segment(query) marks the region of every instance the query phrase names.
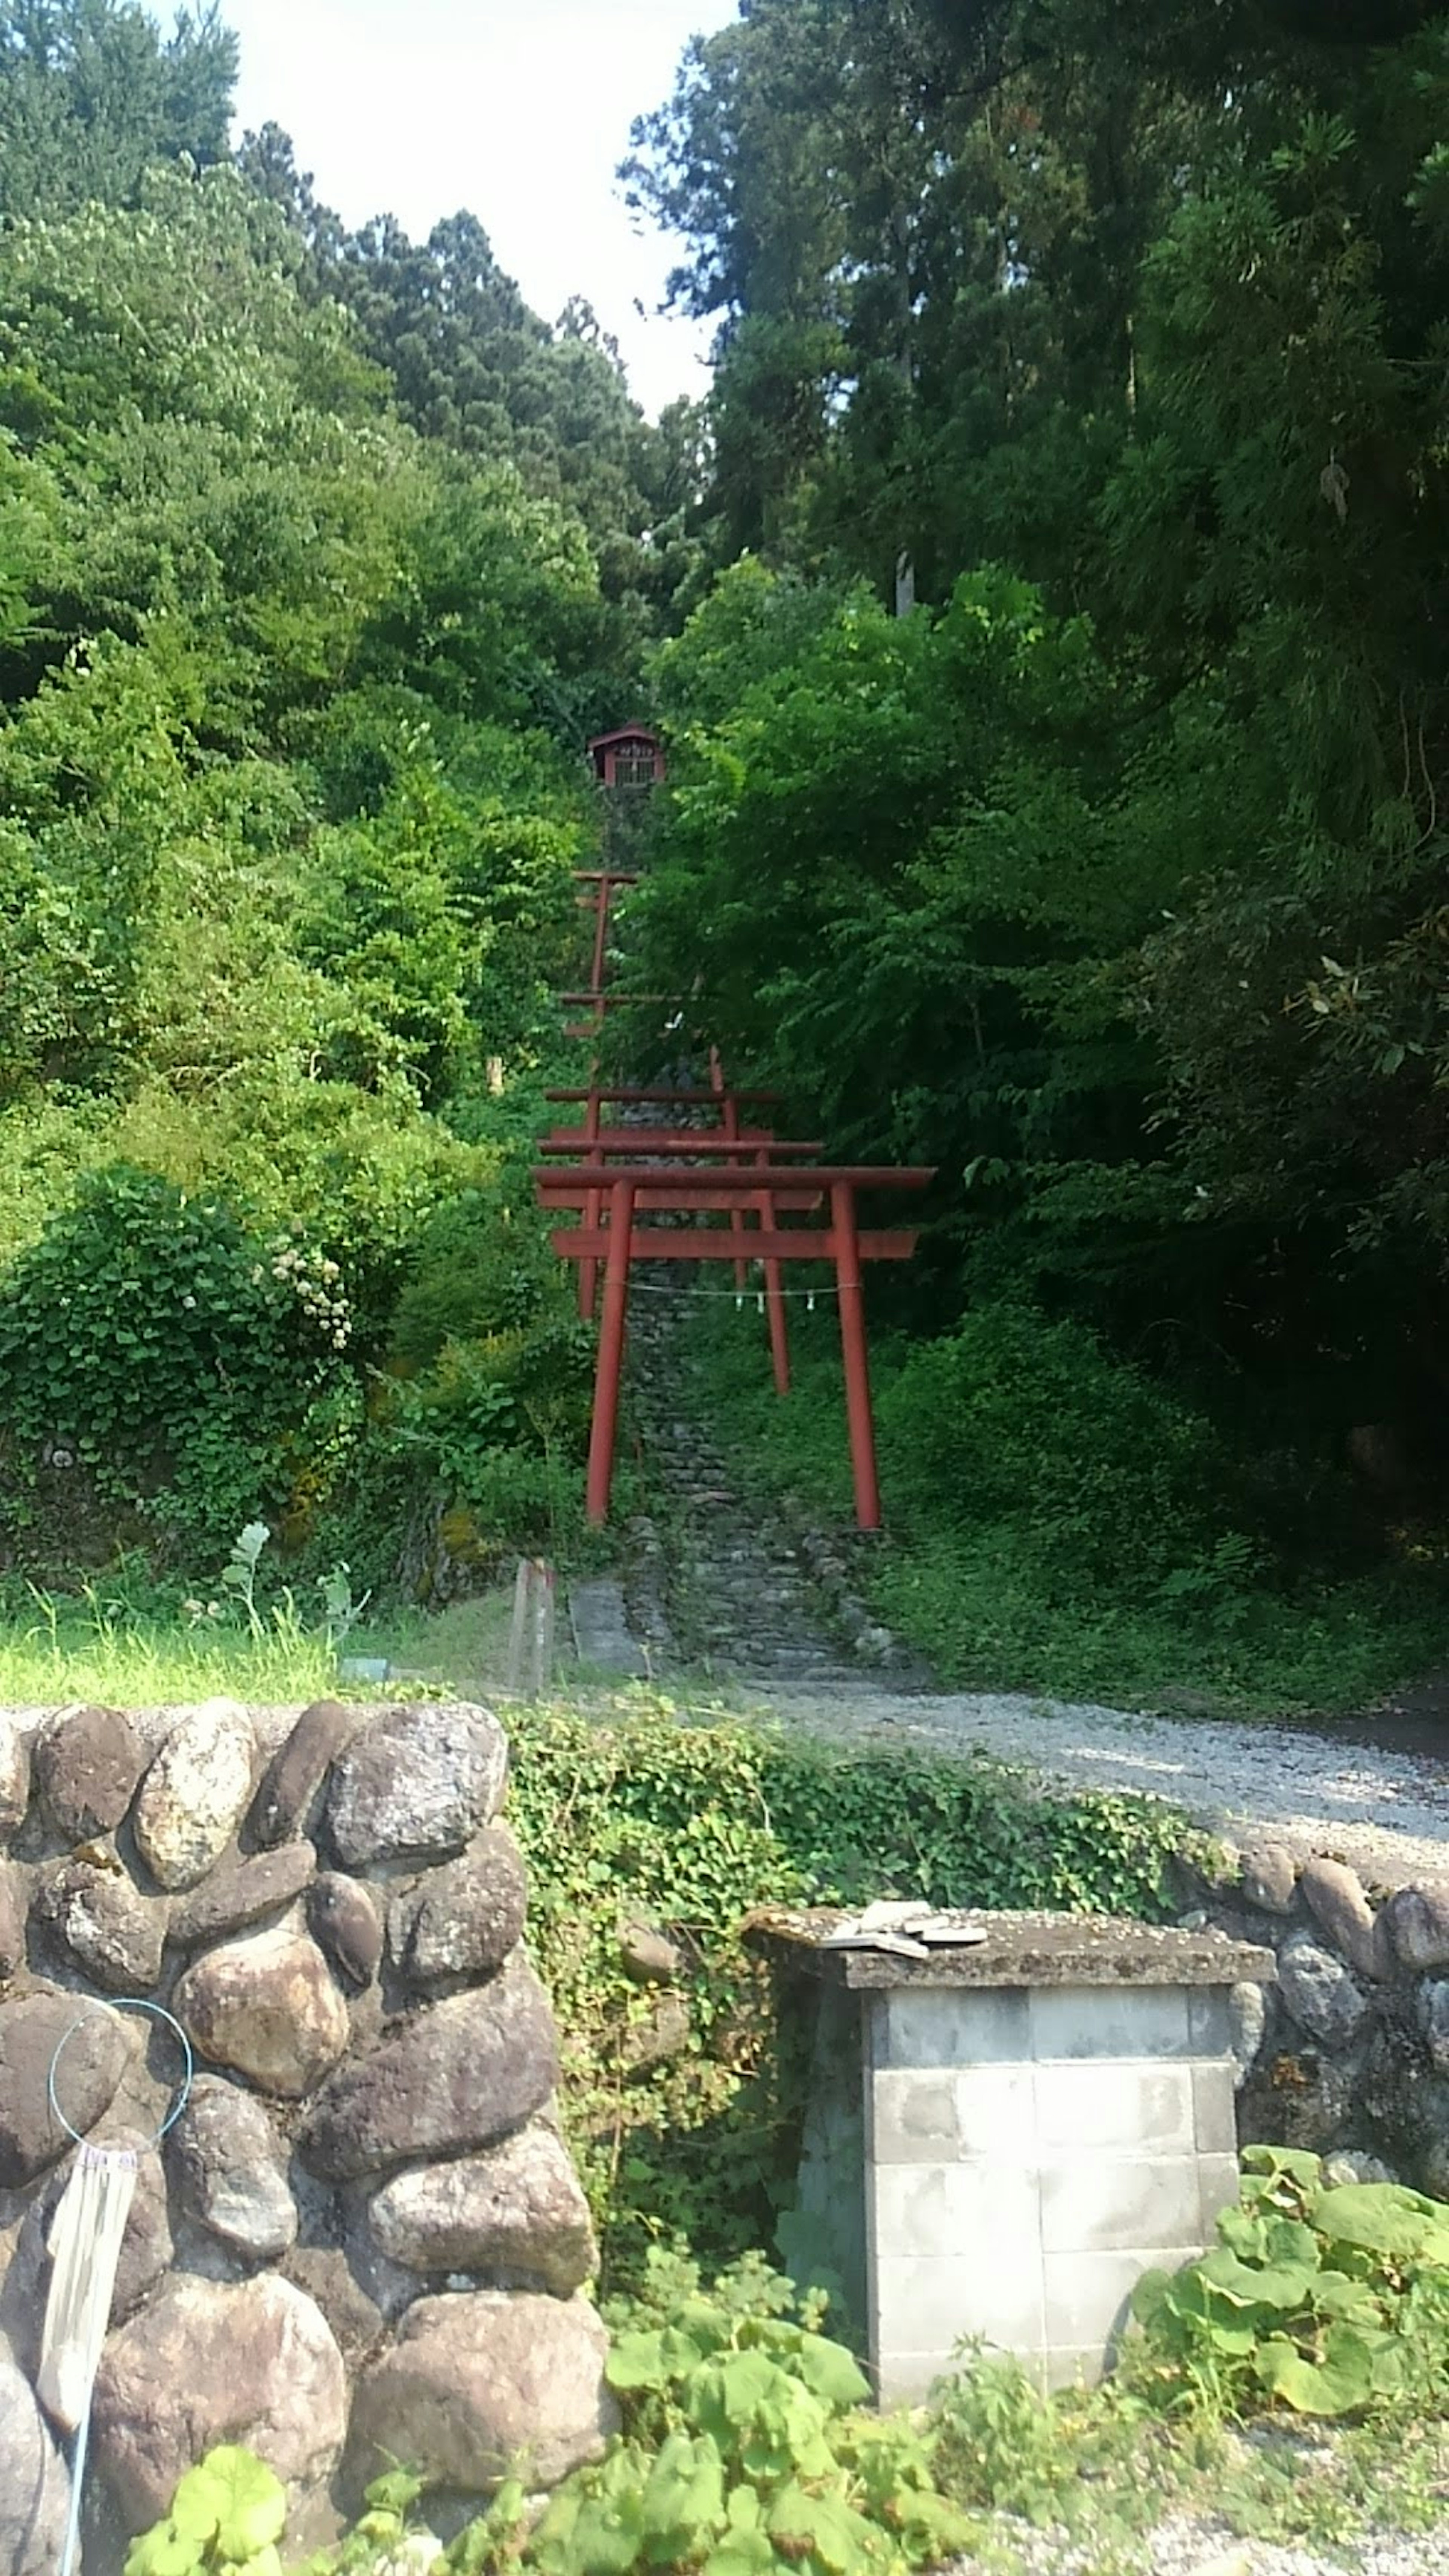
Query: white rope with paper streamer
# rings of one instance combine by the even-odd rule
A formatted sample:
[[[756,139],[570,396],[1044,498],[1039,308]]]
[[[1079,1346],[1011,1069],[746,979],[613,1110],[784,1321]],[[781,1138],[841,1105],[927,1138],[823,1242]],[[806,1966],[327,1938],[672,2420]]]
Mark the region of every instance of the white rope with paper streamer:
[[[68,2120],[58,2096],[57,2077],[63,2052],[88,2017],[82,2012],[62,2035],[51,2061],[46,2087],[52,2115],[78,2148],[68,2182],[53,2216],[48,2241],[51,2269],[36,2390],[48,2415],[62,2432],[73,2435],[69,2514],[58,2576],[72,2576],[78,2554],[82,2498],[94,2386],[109,2320],[120,2253],[139,2172],[139,2152],[90,2142]],[[161,2007],[142,1999],[120,1999],[95,2008],[144,2012],[172,2030],[183,2054],[183,2076],[167,2115],[150,2144],[159,2144],[180,2116],[190,2093],[193,2070],[192,2048],[181,2025]]]

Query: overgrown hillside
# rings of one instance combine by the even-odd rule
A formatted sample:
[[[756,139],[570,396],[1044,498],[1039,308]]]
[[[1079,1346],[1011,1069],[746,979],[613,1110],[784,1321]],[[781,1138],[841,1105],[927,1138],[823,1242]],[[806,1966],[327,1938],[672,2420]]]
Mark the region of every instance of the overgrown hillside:
[[[235,45],[213,12],[161,29],[122,0],[0,5],[0,876],[0,1559],[12,1574],[63,1580],[126,1551],[177,1584],[206,1584],[244,1522],[266,1519],[295,1569],[440,1599],[518,1543],[568,1540],[590,1360],[521,1179],[575,928],[569,876],[598,833],[580,750],[591,728],[648,707],[670,734],[672,781],[625,934],[626,968],[838,1150],[938,1165],[922,1258],[872,1289],[897,1541],[880,1596],[954,1675],[1000,1682],[1199,1686],[1340,1703],[1434,1659],[1445,1604],[1446,1258],[1443,623],[1449,18],[1428,6],[1010,0],[762,0],[686,56],[672,100],[638,122],[627,184],[681,241],[676,299],[719,323],[712,400],[646,425],[592,314],[532,315],[467,213],[415,244],[391,221],[344,227],[273,125],[229,148]],[[827,1492],[828,1361],[750,1437],[762,1479]]]
[[[1407,1666],[1441,1627],[1446,1427],[1445,827],[1449,728],[1441,634],[1447,558],[1444,335],[1449,304],[1449,18],[1431,7],[1306,9],[1262,0],[1204,12],[1164,0],[1100,9],[1003,0],[964,13],[922,0],[764,0],[687,55],[673,99],[636,129],[635,196],[684,235],[678,298],[718,320],[709,519],[720,578],[655,667],[673,747],[673,803],[655,875],[632,913],[640,989],[693,990],[739,1077],[780,1082],[807,1126],[851,1150],[940,1166],[927,1254],[877,1305],[930,1359],[909,1360],[941,1438],[913,1454],[899,1514],[931,1547],[933,1597],[970,1594],[971,1614],[931,1613],[922,1633],[981,1679],[1063,1677],[1056,1644],[1112,1590],[1158,1622],[1149,1653],[1123,1637],[1128,1662],[1171,1660],[1173,1621],[1221,1639],[1224,1620],[1316,1617],[1324,1586],[1371,1574],[1360,1614]],[[1034,1552],[1036,1605],[1005,1674],[980,1672],[982,1590],[1017,1591]],[[1094,1407],[1040,1412],[1073,1330]],[[1135,1537],[1115,1529],[1113,1495],[1132,1490]],[[957,1541],[990,1525],[992,1546],[969,1565]],[[1190,1509],[1150,1504],[1177,1477]]]
[[[511,339],[493,328],[494,374],[539,426],[530,452],[495,404],[435,423],[380,318],[376,262],[346,303],[350,249],[325,271],[289,213],[224,153],[234,46],[209,18],[165,41],[146,17],[104,0],[0,15],[0,473],[4,483],[0,585],[0,1565],[62,1582],[130,1550],[154,1572],[208,1586],[243,1523],[268,1519],[304,1574],[347,1561],[355,1589],[403,1582],[426,1598],[570,1514],[588,1358],[518,1179],[575,920],[570,874],[597,830],[581,750],[590,722],[628,701],[643,624],[641,514],[583,393],[611,411],[622,447],[647,458],[650,437],[606,354],[544,330],[512,294]],[[552,411],[522,379],[525,355],[553,386]]]

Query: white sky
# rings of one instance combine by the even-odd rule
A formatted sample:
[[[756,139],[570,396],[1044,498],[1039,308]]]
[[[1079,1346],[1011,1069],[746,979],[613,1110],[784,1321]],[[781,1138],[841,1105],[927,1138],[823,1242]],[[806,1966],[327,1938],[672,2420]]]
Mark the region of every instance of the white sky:
[[[655,316],[674,251],[667,237],[629,216],[614,178],[633,117],[667,98],[679,55],[693,32],[712,32],[735,17],[734,0],[224,0],[222,15],[241,40],[236,134],[272,119],[291,134],[300,168],[313,172],[318,195],[352,224],[390,212],[419,240],[443,217],[467,207],[482,221],[500,261],[543,317],[554,321],[572,292],[585,295],[621,346],[635,395],[652,415],[678,392],[702,393],[708,328]]]

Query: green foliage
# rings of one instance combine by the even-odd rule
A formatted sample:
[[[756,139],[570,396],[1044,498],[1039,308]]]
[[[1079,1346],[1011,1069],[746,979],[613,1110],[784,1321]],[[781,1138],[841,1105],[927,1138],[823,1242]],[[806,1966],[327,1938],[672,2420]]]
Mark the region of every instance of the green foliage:
[[[0,18],[0,207],[8,219],[50,206],[133,199],[147,164],[187,156],[197,167],[225,158],[237,58],[237,41],[212,7],[178,11],[173,33],[166,39],[153,18],[125,0],[6,0]]]
[[[296,1241],[264,1243],[215,1202],[194,1203],[161,1179],[119,1165],[95,1177],[12,1268],[0,1289],[0,1435],[5,1442],[12,1531],[25,1527],[42,1484],[78,1471],[103,1500],[123,1504],[204,1553],[274,1495],[283,1472],[283,1446],[338,1375],[351,1330],[338,1266]]]
[[[584,1355],[557,1293],[520,1345],[477,1353],[496,1326],[459,1327],[448,1380],[391,1386],[392,1311],[424,1226],[500,1170],[487,1138],[524,1130],[577,928],[570,873],[599,829],[568,706],[628,680],[632,650],[602,596],[597,551],[561,487],[540,488],[480,435],[463,458],[404,425],[342,299],[325,294],[286,210],[208,146],[215,80],[223,141],[233,42],[205,16],[165,45],[139,11],[88,3],[16,13],[0,47],[0,85],[18,113],[0,154],[31,149],[30,107],[53,109],[54,140],[91,113],[94,150],[66,186],[42,184],[0,237],[0,469],[12,542],[0,588],[0,920],[7,956],[0,1061],[0,1297],[8,1380],[0,1417],[0,1509],[7,1561],[50,1583],[140,1546],[199,1582],[243,1525],[265,1519],[304,1590],[345,1558],[363,1589],[415,1581],[409,1534],[451,1505],[478,1524],[480,1580],[511,1537],[534,1545],[566,1524]],[[171,108],[195,123],[164,143]]]
[[[1156,2522],[1173,2490],[1187,2483],[1188,2458],[1175,2454],[1145,2404],[1111,2379],[1084,2400],[1079,2391],[1050,2398],[1016,2357],[969,2342],[958,2349],[955,2368],[930,2394],[934,2465],[939,2485],[959,2505],[1014,2516],[1036,2527],[1055,2525],[1079,2534],[1093,2521],[1104,2482],[1110,2481],[1112,2514],[1131,2530]]]
[[[966,2539],[966,2526],[932,2484],[928,2446],[909,2424],[867,2420],[857,2413],[869,2386],[851,2353],[819,2332],[821,2309],[753,2257],[704,2292],[695,2264],[655,2258],[648,2268],[639,2305],[615,2336],[605,2373],[624,2410],[624,2433],[599,2467],[576,2472],[554,2495],[527,2546],[524,2563],[548,2576],[623,2576],[633,2567],[701,2567],[708,2576],[773,2576],[802,2565],[814,2576],[860,2576],[860,2571],[930,2566]],[[484,2563],[465,2536],[449,2555],[460,2576],[475,2576]]]
[[[1131,2384],[1157,2404],[1238,2418],[1275,2405],[1307,2417],[1337,2418],[1387,2404],[1441,2404],[1449,2352],[1449,2207],[1396,2184],[1323,2185],[1319,2158],[1300,2152],[1258,2146],[1245,2151],[1242,2203],[1219,2217],[1217,2248],[1176,2274],[1149,2272],[1134,2292],[1133,2311],[1139,2326],[1127,2363]]]
[[[563,1268],[546,1245],[529,1204],[526,1176],[506,1173],[492,1189],[461,1191],[431,1216],[416,1237],[391,1320],[391,1352],[397,1364],[411,1374],[435,1365],[446,1346],[519,1331],[563,1316]]]
[[[1340,1622],[1368,1679],[1375,1627],[1423,1633],[1376,1585],[1406,1561],[1442,1604],[1446,1360],[1436,1322],[1446,1229],[1442,678],[1431,639],[1449,527],[1442,414],[1447,80],[1441,14],[1428,7],[1084,5],[766,0],[687,52],[670,102],[636,127],[632,190],[683,242],[676,299],[718,319],[709,526],[721,578],[656,666],[673,755],[660,878],[637,907],[640,988],[687,992],[702,968],[709,1030],[739,1077],[781,1082],[800,1126],[857,1149],[939,1166],[917,1285],[884,1290],[897,1320],[947,1333],[983,1297],[1033,1298],[1102,1330],[1112,1350],[1167,1380],[1262,1488],[1268,1542],[1324,1652],[1294,1659],[1303,1678],[1331,1664],[1326,1586],[1347,1561],[1366,1579]],[[1173,1564],[1192,1604],[1253,1624],[1216,1541]],[[1355,1426],[1391,1425],[1407,1462],[1392,1491],[1345,1490]],[[1008,1647],[1026,1626],[1025,1584],[1007,1547]],[[944,1554],[931,1579],[931,1625],[946,1628],[953,1575]],[[889,616],[903,558],[922,606]],[[1225,1535],[1258,1544],[1258,1521],[1229,1510]]]
[[[337,2544],[317,2552],[301,2564],[295,2576],[383,2576],[400,2563],[400,2554],[412,2528],[411,2510],[423,2492],[423,2480],[406,2469],[394,2469],[370,2483],[364,2493],[364,2509]],[[489,2519],[498,2514],[500,2500],[496,2500]]]
[[[780,2028],[771,1981],[739,1937],[745,1917],[765,1906],[859,1902],[888,1893],[942,1904],[1099,1910],[1164,1918],[1169,1911],[1168,1861],[1186,1831],[1167,1808],[1108,1796],[1039,1801],[1029,1784],[988,1763],[846,1753],[738,1722],[683,1727],[673,1708],[643,1704],[608,1720],[520,1707],[511,1721],[517,1755],[509,1810],[531,1869],[530,1935],[561,2024],[574,2142],[600,2231],[606,2281],[637,2285],[650,2245],[686,2244],[703,2262],[722,2264],[767,2239],[794,2176],[805,2073],[793,2031]],[[619,1924],[634,1915],[666,1926],[687,1958],[688,2038],[663,2064],[639,2061],[654,2002],[620,1967]]]
[[[132,2543],[125,2562],[125,2576],[203,2576],[203,2572],[237,2568],[252,2576],[280,2576],[281,2562],[277,2547],[286,2526],[286,2494],[280,2478],[254,2454],[233,2445],[214,2449],[179,2480],[168,2516]]]
[[[878,1340],[871,1361],[888,1538],[861,1573],[862,1590],[884,1622],[925,1653],[942,1682],[960,1687],[1038,1689],[1115,1704],[1191,1691],[1227,1708],[1360,1708],[1432,1660],[1441,1612],[1438,1558],[1357,1575],[1346,1545],[1324,1573],[1312,1561],[1347,1519],[1342,1481],[1319,1476],[1289,1444],[1244,1458],[1200,1405],[1113,1353],[1101,1336],[1014,1299],[974,1305],[955,1331],[932,1341],[895,1334]],[[815,1317],[794,1310],[794,1391],[782,1404],[771,1392],[754,1317],[725,1312],[690,1335],[701,1386],[744,1475],[790,1511],[847,1524],[852,1501],[834,1304],[824,1296]]]

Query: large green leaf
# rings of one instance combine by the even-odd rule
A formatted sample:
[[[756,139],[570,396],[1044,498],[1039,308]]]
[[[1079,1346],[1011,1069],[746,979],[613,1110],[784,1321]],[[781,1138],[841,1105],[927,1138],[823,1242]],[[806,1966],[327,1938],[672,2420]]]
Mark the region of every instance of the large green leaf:
[[[173,2520],[169,2517],[132,2542],[125,2561],[124,2576],[193,2576],[199,2573],[201,2563],[195,2542],[178,2534]]]
[[[179,2535],[212,2544],[222,2561],[241,2566],[281,2539],[286,2519],[286,2493],[281,2481],[266,2463],[241,2446],[226,2445],[215,2448],[179,2482],[171,2514]]]
[[[866,2402],[870,2396],[870,2383],[855,2358],[846,2347],[826,2337],[810,2333],[801,2334],[795,2367],[809,2389],[831,2409],[843,2409]]]
[[[768,2576],[768,2571],[784,2566],[784,2562],[778,2558],[770,2539],[763,2529],[743,2530],[731,2529],[704,2560],[701,2576]]]
[[[642,2496],[637,2489],[614,2495],[591,2494],[582,2501],[570,2535],[566,2564],[578,2576],[625,2576],[640,2554],[644,2538]]]
[[[697,2369],[704,2357],[698,2344],[689,2336],[672,2327],[661,2330],[632,2330],[621,2335],[613,2345],[606,2364],[606,2376],[610,2385],[620,2392],[660,2392]]]
[[[1382,2254],[1399,2261],[1427,2260],[1449,2264],[1449,2208],[1397,2184],[1344,2184],[1317,2194],[1310,2211],[1314,2226],[1332,2242]]]
[[[771,2505],[767,2518],[767,2528],[783,2556],[794,2561],[808,2551],[834,2576],[851,2576],[869,2560],[875,2535],[871,2526],[835,2492],[813,2493],[797,2482],[789,2482]]]
[[[1317,2264],[1246,2264],[1227,2247],[1219,2247],[1199,2265],[1201,2276],[1234,2305],[1245,2307],[1255,2306],[1291,2313],[1300,2310],[1309,2297],[1317,2277]]]
[[[1357,2410],[1367,2403],[1373,2391],[1371,2357],[1353,2338],[1345,2337],[1321,2364],[1308,2359],[1284,2338],[1271,2338],[1259,2346],[1256,2362],[1257,2375],[1265,2390],[1300,2414],[1331,2419]]]
[[[644,2488],[641,2504],[644,2554],[649,2564],[667,2567],[695,2559],[704,2543],[717,2535],[725,2525],[724,2469],[718,2446],[710,2436],[694,2438],[682,2432],[669,2435],[662,2446]]]

